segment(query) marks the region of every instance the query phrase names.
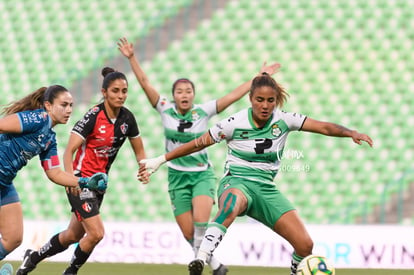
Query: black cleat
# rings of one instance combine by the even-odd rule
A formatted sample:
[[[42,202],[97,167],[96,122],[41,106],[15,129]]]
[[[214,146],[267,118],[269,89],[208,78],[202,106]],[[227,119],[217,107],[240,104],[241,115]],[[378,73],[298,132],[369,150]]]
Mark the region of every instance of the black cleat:
[[[30,249],[27,249],[24,254],[23,259],[23,261],[21,265],[16,272],[16,275],[25,275],[27,274],[36,268],[36,264],[34,264],[32,263],[30,258],[31,254],[35,253],[35,251]]]
[[[204,267],[204,263],[203,261],[199,259],[196,259],[189,263],[188,267],[189,271],[189,275],[202,275],[202,274]]]
[[[213,275],[226,275],[228,271],[228,269],[225,265],[221,264],[220,264],[219,268],[218,268],[214,270],[213,271]]]

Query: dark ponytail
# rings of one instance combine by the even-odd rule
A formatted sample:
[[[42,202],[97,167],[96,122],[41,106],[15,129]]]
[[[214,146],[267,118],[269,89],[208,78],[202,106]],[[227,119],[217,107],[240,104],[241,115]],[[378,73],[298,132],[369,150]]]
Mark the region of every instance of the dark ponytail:
[[[114,80],[121,79],[125,80],[127,83],[128,84],[127,78],[126,77],[123,73],[116,71],[112,68],[108,67],[104,67],[101,72],[101,73],[104,78],[102,85],[102,88],[106,90]]]
[[[53,104],[54,99],[62,92],[67,92],[68,90],[64,87],[60,85],[53,85],[48,87],[42,87],[21,99],[10,103],[0,112],[3,114],[8,115],[23,111],[29,110],[33,110],[43,108],[45,100]]]

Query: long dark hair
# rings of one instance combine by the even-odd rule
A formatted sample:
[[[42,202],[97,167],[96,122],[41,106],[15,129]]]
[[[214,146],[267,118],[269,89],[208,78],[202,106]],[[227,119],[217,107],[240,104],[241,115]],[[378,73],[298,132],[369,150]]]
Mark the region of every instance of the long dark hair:
[[[67,92],[68,90],[64,87],[60,85],[53,85],[48,87],[42,87],[38,89],[26,96],[21,99],[12,102],[8,104],[2,109],[1,114],[9,115],[12,114],[23,111],[39,109],[44,107],[44,102],[47,101],[53,104],[54,99],[62,92]]]

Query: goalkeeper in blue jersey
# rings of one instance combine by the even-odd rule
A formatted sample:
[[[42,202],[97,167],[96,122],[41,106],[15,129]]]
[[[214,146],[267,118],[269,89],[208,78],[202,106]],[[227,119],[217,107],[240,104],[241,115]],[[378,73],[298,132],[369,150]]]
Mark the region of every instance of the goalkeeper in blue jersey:
[[[262,223],[284,238],[292,245],[294,250],[291,265],[291,275],[296,275],[296,269],[299,262],[305,257],[312,254],[313,242],[297,212],[291,203],[278,189],[273,181],[279,169],[281,157],[289,131],[304,131],[337,137],[348,137],[358,144],[365,142],[372,146],[373,142],[369,136],[334,123],[318,121],[297,113],[291,113],[280,110],[286,100],[287,93],[271,76],[264,74],[253,79],[250,92],[251,107],[241,111],[219,122],[200,137],[177,148],[159,157],[142,161],[150,172],[154,172],[162,163],[203,149],[225,139],[229,150],[225,166],[225,173],[221,180],[218,192],[219,198],[219,210],[208,226],[196,257],[189,265],[190,275],[201,275],[205,264],[208,258],[222,240],[228,228],[238,216],[246,215]]]
[[[52,128],[58,124],[66,124],[72,112],[73,99],[67,89],[58,85],[47,87],[42,87],[23,98],[7,105],[2,112],[5,116],[0,119],[0,233],[0,261],[21,244],[23,236],[23,219],[22,208],[18,194],[13,184],[13,180],[21,168],[25,166],[30,159],[38,155],[42,166],[48,178],[56,184],[75,188],[74,192],[81,187],[88,187],[105,190],[106,186],[106,174],[100,174],[87,178],[79,178],[60,169],[57,148],[56,135]],[[10,264],[0,270],[0,274],[7,274],[10,270]]]

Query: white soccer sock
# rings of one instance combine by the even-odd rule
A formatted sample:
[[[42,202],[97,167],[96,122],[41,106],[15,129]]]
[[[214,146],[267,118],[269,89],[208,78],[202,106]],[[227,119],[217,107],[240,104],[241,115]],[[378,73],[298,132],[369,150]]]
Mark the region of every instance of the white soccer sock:
[[[203,238],[206,230],[207,228],[207,224],[209,223],[201,223],[195,222],[194,225],[194,234],[192,246],[193,246],[194,255],[197,256],[197,254],[201,244]]]
[[[228,229],[224,226],[220,224],[214,222],[209,224],[202,241],[197,255],[197,258],[203,260],[205,263],[209,259],[212,254],[217,246],[219,245],[227,230]]]
[[[195,222],[194,225],[194,230],[193,249],[196,257],[202,241],[207,228],[208,223],[201,223]],[[221,263],[212,255],[208,257],[206,261],[212,270],[214,270],[220,267]]]

